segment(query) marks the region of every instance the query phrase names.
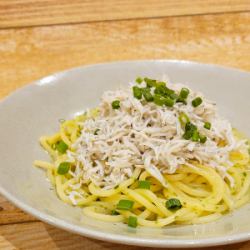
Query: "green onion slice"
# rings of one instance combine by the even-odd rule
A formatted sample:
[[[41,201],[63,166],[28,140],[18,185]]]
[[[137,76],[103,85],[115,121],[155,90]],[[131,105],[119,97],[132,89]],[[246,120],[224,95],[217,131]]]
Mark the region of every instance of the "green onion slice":
[[[211,123],[209,122],[205,122],[204,124],[204,128],[208,129],[209,131],[211,128]]]
[[[60,163],[60,164],[57,169],[57,173],[60,175],[64,175],[68,173],[70,168],[70,163],[68,162],[64,162]]]
[[[144,78],[144,80],[148,88],[154,87],[155,86],[157,81],[153,79],[148,78]]]
[[[165,100],[166,98],[160,95],[156,94],[154,96],[154,103],[159,106],[163,106],[165,104]]]
[[[131,210],[134,204],[134,202],[130,200],[120,200],[117,205],[117,209],[124,210]]]
[[[192,141],[197,142],[199,141],[200,137],[199,133],[196,129],[194,132],[193,130],[192,139],[191,137]]]
[[[189,121],[190,123],[189,117],[183,112],[181,112],[179,116],[179,121],[182,126],[185,126]]]
[[[142,93],[144,97],[147,102],[152,102],[154,99],[153,95],[151,93],[149,88],[144,88],[143,90],[142,88]]]
[[[192,106],[194,107],[198,107],[202,102],[202,101],[201,97],[198,97],[192,100]]]
[[[139,181],[138,186],[138,188],[145,189],[150,189],[150,187],[151,183],[149,181],[143,180],[145,181]]]
[[[166,205],[167,209],[172,210],[177,210],[181,208],[182,206],[182,205],[179,199],[174,198],[170,198],[172,199],[168,199],[166,202]]]
[[[63,154],[67,151],[68,147],[68,146],[65,142],[61,140],[62,141],[60,141],[55,144],[55,148],[59,153]]]
[[[133,89],[133,94],[135,98],[140,99],[142,98],[142,89],[136,86],[134,86]]]
[[[144,81],[143,80],[141,77],[137,77],[139,78],[136,78],[136,82],[139,84],[140,84]]]
[[[190,122],[187,122],[185,126],[185,132],[183,136],[184,139],[188,140],[192,138],[194,134],[194,140],[196,137],[197,136],[195,131],[197,131],[197,126],[196,126]]]
[[[207,137],[203,135],[200,135],[200,142],[204,144],[207,140]]]
[[[119,109],[120,107],[120,101],[118,100],[116,100],[111,103],[113,104],[111,104],[113,109]]]
[[[169,107],[173,107],[174,103],[175,105],[175,100],[169,98],[165,98],[164,104]]]
[[[111,215],[120,215],[120,213],[115,210],[112,210],[111,213]]]
[[[189,89],[185,88],[182,88],[180,92],[180,97],[184,99],[186,99],[188,97],[189,93]]]
[[[136,228],[137,226],[137,217],[133,216],[129,216],[128,221],[128,225],[129,227]]]

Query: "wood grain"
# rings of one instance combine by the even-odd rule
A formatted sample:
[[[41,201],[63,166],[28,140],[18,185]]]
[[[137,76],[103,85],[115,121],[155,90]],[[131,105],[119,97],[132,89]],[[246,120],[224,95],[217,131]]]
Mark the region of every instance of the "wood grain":
[[[34,80],[57,71],[81,65],[110,61],[138,59],[186,59],[235,67],[250,71],[250,13],[242,13],[250,10],[250,2],[242,0],[205,0],[182,0],[178,1],[172,0],[137,0],[108,0],[104,1],[98,0],[89,1],[77,0],[32,0],[0,0],[0,28],[5,28],[0,31],[0,99],[14,90]],[[97,241],[72,234],[45,224],[28,215],[9,203],[6,199],[0,196],[0,249],[91,249],[95,250],[104,249],[114,249],[129,250],[142,249],[137,247],[119,245]],[[250,249],[250,242],[228,246],[214,247],[214,250],[230,249],[245,250]],[[43,27],[38,25],[49,25]]]
[[[157,17],[183,15],[205,14],[212,13],[232,12],[239,11],[245,11],[250,10],[250,5],[249,0],[222,0],[218,1],[214,0],[158,0],[104,0],[70,0],[72,1],[64,0],[0,0],[0,28],[44,25],[74,23],[78,23],[82,22],[125,19],[152,17]]]
[[[250,24],[250,13],[192,16],[124,21],[116,21],[58,26],[25,28],[19,29],[0,30],[0,77],[1,81],[0,96],[1,98],[15,89],[24,85],[36,79],[54,72],[81,65],[103,62],[120,60],[141,59],[184,59],[225,65],[250,70]]]
[[[0,237],[0,249],[32,249],[41,250],[48,249],[52,250],[57,249],[77,250],[77,249],[100,250],[141,250],[141,247],[121,245],[116,244],[107,242],[99,241],[72,234],[68,232],[61,230],[41,222],[35,222],[31,223],[26,223],[10,225],[2,226],[0,228],[0,235],[2,236],[2,240]],[[241,243],[228,246],[214,247],[213,250],[221,250],[225,249],[230,250],[249,250],[249,243]],[[150,250],[154,249],[157,250],[157,248],[147,248],[143,247],[144,250]],[[211,248],[201,248],[204,250],[211,250]],[[8,246],[8,248],[4,248],[4,246]],[[180,248],[175,250],[181,250]]]
[[[25,222],[30,221],[36,221],[36,219],[30,215],[27,214],[10,203],[7,200],[1,196],[0,197],[0,225],[8,224]]]

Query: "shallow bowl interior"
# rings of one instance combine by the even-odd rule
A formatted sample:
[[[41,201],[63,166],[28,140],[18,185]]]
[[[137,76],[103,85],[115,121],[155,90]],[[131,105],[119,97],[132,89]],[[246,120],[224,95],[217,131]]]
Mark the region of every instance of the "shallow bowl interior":
[[[48,157],[38,144],[38,138],[42,135],[52,134],[57,130],[59,125],[58,120],[62,118],[67,119],[84,110],[97,105],[102,92],[109,89],[114,89],[126,84],[138,76],[146,76],[154,78],[160,78],[164,75],[168,76],[172,82],[180,82],[186,84],[192,88],[201,91],[211,99],[217,101],[220,113],[231,121],[233,125],[250,136],[250,118],[249,114],[250,106],[250,74],[242,71],[215,66],[183,61],[173,61],[156,60],[152,61],[142,61],[122,62],[81,67],[46,77],[30,85],[15,92],[0,103],[0,156],[1,160],[0,169],[0,192],[19,207],[42,220],[59,227],[90,237],[128,244],[165,247],[197,247],[235,242],[250,239],[250,206],[247,205],[231,214],[225,216],[219,221],[203,225],[179,226],[173,226],[162,229],[139,228],[134,230],[130,229],[125,225],[100,222],[82,216],[80,209],[65,204],[58,199],[45,177],[44,171],[33,167],[32,162],[36,159],[48,160]]]

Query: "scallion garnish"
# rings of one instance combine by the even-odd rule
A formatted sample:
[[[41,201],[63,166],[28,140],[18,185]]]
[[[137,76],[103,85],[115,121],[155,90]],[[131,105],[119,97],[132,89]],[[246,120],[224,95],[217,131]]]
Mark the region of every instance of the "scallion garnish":
[[[120,215],[120,213],[115,210],[112,210],[111,213],[111,215]]]
[[[143,180],[145,181],[139,181],[138,186],[138,188],[145,189],[150,189],[150,187],[151,183],[149,181]]]
[[[118,100],[116,100],[112,102],[112,108],[115,109],[119,109],[120,107],[120,101]]]
[[[188,97],[189,93],[189,89],[185,88],[182,88],[180,92],[180,97],[184,99],[186,99]]]
[[[164,85],[159,85],[158,87],[157,85],[154,91],[155,94],[157,94],[161,95],[165,97],[171,97],[169,96],[175,94],[174,90],[168,88]]]
[[[142,98],[142,89],[136,86],[133,86],[133,94],[135,98],[140,99]]]
[[[189,117],[183,112],[181,112],[179,116],[179,120],[180,124],[184,127],[189,121],[190,123]]]
[[[143,90],[142,88],[142,93],[144,97],[147,102],[152,102],[154,99],[153,95],[151,93],[149,88],[144,88]]]
[[[155,86],[157,81],[153,79],[148,78],[144,78],[144,80],[148,88],[154,87]]]
[[[169,107],[173,107],[173,106],[175,102],[174,100],[169,98],[165,98],[164,103],[165,105]]]
[[[211,123],[209,122],[205,122],[204,124],[204,128],[208,129],[209,131],[211,128]]]
[[[169,95],[169,98],[174,99],[172,100],[177,100],[178,99],[178,95],[175,93],[173,93]]]
[[[189,130],[187,131],[185,131],[184,135],[183,133],[183,138],[187,140],[191,139],[193,134],[193,132]]]
[[[134,202],[130,200],[120,200],[117,205],[117,209],[122,210],[128,210],[132,209]]]
[[[172,199],[169,199],[166,201],[166,205],[167,209],[172,210],[177,210],[181,208],[182,206],[181,202],[179,202],[181,201],[175,198],[170,198]]]
[[[203,144],[207,141],[207,137],[203,135],[200,135],[200,139],[199,137],[201,143],[203,143]]]
[[[137,83],[140,84],[144,81],[143,80],[141,77],[138,77],[136,80]]]
[[[165,104],[165,100],[166,98],[160,95],[156,94],[154,96],[154,103],[159,106],[163,106]]]
[[[191,122],[187,122],[185,126],[185,132],[183,136],[183,138],[187,140],[191,139],[195,131],[197,131],[197,127],[193,124]]]
[[[184,99],[180,97],[178,97],[176,101],[178,103],[182,103],[186,105],[187,105],[187,103],[186,99]]]
[[[162,86],[162,87],[166,87],[166,83],[164,82],[156,82],[155,86],[156,88]]]
[[[65,142],[61,140],[62,141],[60,141],[55,144],[55,148],[59,153],[63,154],[67,151],[68,147],[68,146]]]
[[[194,130],[191,138],[193,140],[191,141],[198,142],[200,138],[199,133],[196,129],[195,132]]]
[[[192,100],[192,106],[194,107],[198,107],[202,102],[202,101],[201,97],[196,97],[196,98]]]
[[[70,163],[68,162],[64,162],[60,163],[60,164],[57,169],[57,173],[60,175],[64,175],[67,174],[70,168]]]
[[[137,226],[137,217],[133,216],[129,216],[128,221],[128,225],[129,227],[136,228]]]

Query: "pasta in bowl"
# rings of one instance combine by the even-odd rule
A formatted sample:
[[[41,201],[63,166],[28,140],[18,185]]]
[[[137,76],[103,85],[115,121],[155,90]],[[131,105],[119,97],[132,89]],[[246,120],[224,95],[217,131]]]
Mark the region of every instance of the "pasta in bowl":
[[[35,160],[34,164],[39,167],[44,168],[51,183],[54,187],[59,198],[70,205],[81,207],[84,215],[100,220],[125,223],[130,227],[164,227],[171,224],[195,224],[211,222],[218,219],[223,215],[243,205],[249,201],[249,187],[250,183],[248,141],[240,132],[232,128],[231,124],[219,115],[215,103],[205,98],[202,93],[194,91],[189,86],[139,76],[134,82],[129,83],[128,87],[103,93],[100,104],[94,109],[87,111],[71,120],[61,120],[59,132],[51,136],[41,136],[40,143],[51,157],[51,162]]]

